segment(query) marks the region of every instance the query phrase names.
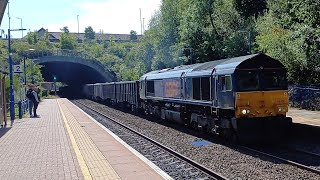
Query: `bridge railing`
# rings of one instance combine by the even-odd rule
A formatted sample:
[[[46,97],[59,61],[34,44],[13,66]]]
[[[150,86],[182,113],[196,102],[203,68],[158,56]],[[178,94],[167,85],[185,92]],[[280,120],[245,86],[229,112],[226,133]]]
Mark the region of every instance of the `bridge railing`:
[[[24,56],[28,58],[33,59],[49,56],[62,56],[75,57],[84,59],[89,60],[95,60],[95,58],[84,52],[76,51],[72,50],[60,49],[56,49],[52,50],[36,50],[28,51],[24,52]]]
[[[106,71],[111,74],[112,70],[109,69],[103,66],[101,62],[97,61],[95,57],[84,52],[71,50],[61,49],[55,49],[53,50],[36,50],[28,51],[24,52],[24,56],[30,59],[38,59],[43,57],[58,56],[64,56],[74,58],[80,58],[87,61],[90,61],[90,64],[94,65],[99,68],[99,67],[103,68],[104,71]]]
[[[59,56],[63,56],[75,58],[80,58],[85,60],[89,60],[91,64],[95,64],[99,66],[104,67],[103,65],[92,56],[86,53],[77,51],[62,49],[56,49],[54,50],[43,50],[41,51],[37,50],[29,51],[24,54],[24,56],[30,59],[37,59],[42,57]],[[108,70],[107,68],[106,70],[110,72],[109,68]]]
[[[307,109],[314,110],[320,110],[320,87],[310,86],[290,86],[289,89],[289,99],[290,105],[294,107]]]

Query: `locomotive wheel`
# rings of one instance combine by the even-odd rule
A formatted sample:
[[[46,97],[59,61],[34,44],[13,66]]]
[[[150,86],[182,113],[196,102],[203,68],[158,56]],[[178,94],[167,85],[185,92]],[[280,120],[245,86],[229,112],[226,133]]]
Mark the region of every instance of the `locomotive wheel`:
[[[236,143],[238,142],[238,137],[236,132],[232,129],[223,129],[222,133],[222,137],[227,141],[229,142]]]
[[[191,124],[191,127],[196,130],[198,130],[198,124],[197,123],[193,121]]]

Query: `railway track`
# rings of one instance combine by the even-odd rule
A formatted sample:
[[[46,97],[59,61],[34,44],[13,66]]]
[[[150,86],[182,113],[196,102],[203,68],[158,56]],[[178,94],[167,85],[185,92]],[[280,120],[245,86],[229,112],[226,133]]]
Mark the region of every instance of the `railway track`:
[[[320,155],[302,150],[301,149],[284,147],[280,147],[269,149],[265,149],[261,150],[260,148],[253,148],[244,146],[240,146],[241,148],[270,157],[278,160],[283,162],[311,172],[318,174],[320,174]]]
[[[307,151],[302,149],[296,148],[289,148],[295,151],[307,154],[316,158],[320,159],[320,154],[315,153]]]
[[[74,103],[110,130],[117,135],[128,144],[139,152],[163,170],[174,179],[216,179],[223,180],[227,179],[227,178],[216,172],[198,163],[163,145],[146,136],[108,116],[97,111],[82,103],[78,101],[71,101]]]

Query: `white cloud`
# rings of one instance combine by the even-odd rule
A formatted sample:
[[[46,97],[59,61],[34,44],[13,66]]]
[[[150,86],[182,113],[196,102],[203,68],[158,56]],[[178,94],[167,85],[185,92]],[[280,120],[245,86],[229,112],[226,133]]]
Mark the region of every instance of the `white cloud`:
[[[142,18],[144,18],[145,29],[147,28],[148,22],[155,11],[159,9],[161,0],[107,0],[109,1],[97,2],[90,2],[75,4],[75,9],[80,12],[79,14],[79,26],[80,32],[84,31],[85,27],[91,26],[95,32],[99,32],[99,30],[103,30],[104,33],[111,33],[128,34],[131,30],[135,30],[139,34],[141,33],[140,18],[140,7],[142,14]],[[42,26],[47,29],[48,27],[49,31],[60,31],[61,27],[68,26],[71,32],[78,32],[78,27],[76,19],[77,15],[75,11],[71,12],[69,17],[67,12],[66,17],[67,19],[57,24],[48,24]]]

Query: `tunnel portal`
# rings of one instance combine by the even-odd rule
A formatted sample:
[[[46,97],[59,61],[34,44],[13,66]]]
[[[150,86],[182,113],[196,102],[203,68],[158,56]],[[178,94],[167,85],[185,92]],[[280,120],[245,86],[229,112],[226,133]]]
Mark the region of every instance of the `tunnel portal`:
[[[93,68],[79,63],[69,62],[62,62],[56,61],[54,62],[50,62],[38,63],[42,65],[41,72],[43,77],[46,82],[53,82],[55,76],[57,82],[61,82],[67,85],[66,87],[60,88],[59,93],[60,96],[70,98],[77,98],[81,97],[81,93],[82,87],[85,84],[99,83],[104,82],[108,82],[108,80],[99,72]]]

